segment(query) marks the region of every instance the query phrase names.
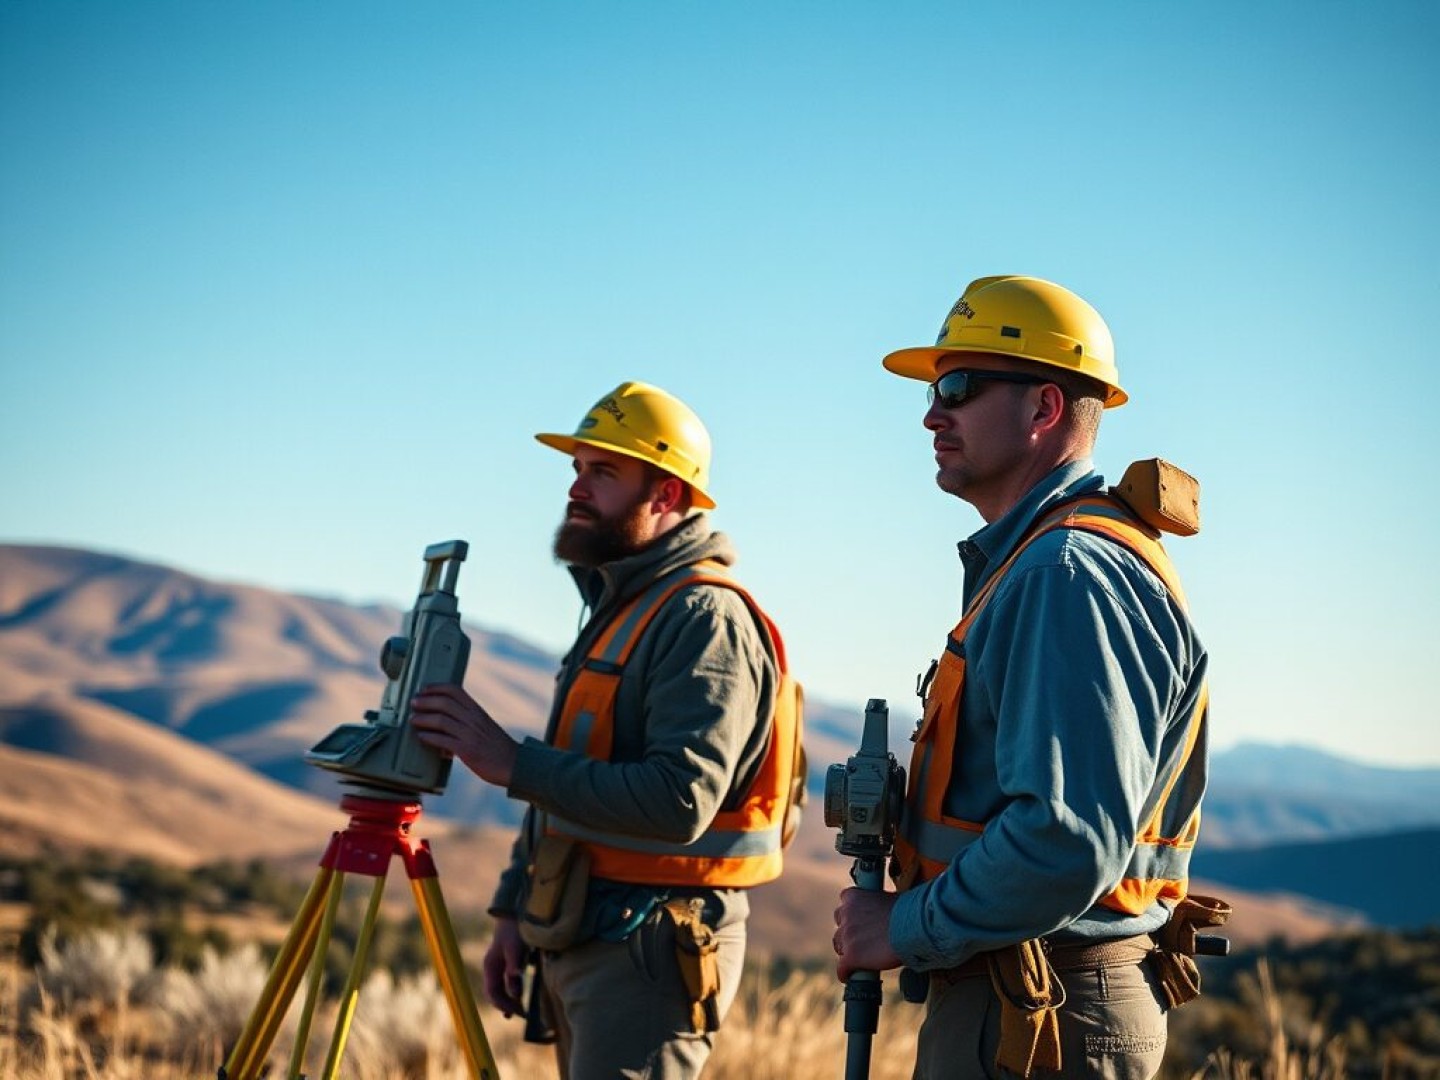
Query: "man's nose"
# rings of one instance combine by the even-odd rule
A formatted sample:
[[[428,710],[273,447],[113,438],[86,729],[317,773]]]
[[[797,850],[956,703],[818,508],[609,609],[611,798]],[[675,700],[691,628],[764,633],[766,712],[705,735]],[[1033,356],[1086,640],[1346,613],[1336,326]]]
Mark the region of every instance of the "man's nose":
[[[569,489],[568,496],[572,501],[588,501],[590,498],[588,487],[583,476],[576,476]]]
[[[927,430],[934,431],[944,430],[951,426],[952,418],[949,412],[941,406],[938,398],[929,404],[923,418],[923,425]]]

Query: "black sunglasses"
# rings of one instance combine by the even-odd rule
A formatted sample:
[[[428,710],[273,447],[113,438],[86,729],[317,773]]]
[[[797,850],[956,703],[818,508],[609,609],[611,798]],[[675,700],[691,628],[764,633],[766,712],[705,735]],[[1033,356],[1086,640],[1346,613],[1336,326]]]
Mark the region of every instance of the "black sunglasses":
[[[966,370],[958,369],[945,373],[928,386],[928,402],[932,405],[937,402],[945,409],[957,409],[977,393],[980,385],[985,382],[1001,382],[1030,385],[1038,385],[1049,381],[1037,376],[1001,372]]]

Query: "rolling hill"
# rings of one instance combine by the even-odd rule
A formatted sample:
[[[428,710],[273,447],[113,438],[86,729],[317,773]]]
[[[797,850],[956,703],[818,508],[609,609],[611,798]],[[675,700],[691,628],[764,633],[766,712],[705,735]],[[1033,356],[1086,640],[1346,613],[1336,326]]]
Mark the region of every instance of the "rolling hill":
[[[377,662],[380,644],[400,628],[403,612],[217,582],[120,556],[56,547],[0,545],[0,822],[3,850],[14,853],[49,846],[101,846],[187,864],[218,857],[254,854],[300,859],[341,823],[336,776],[304,764],[302,752],[340,723],[354,722],[377,703],[384,683]],[[1218,754],[1206,825],[1208,844],[1343,837],[1388,821],[1394,828],[1440,823],[1440,770],[1419,771],[1398,785],[1387,771],[1355,766],[1340,789],[1326,770],[1348,763],[1240,748],[1229,780],[1228,757]],[[812,694],[806,699],[812,803],[783,880],[757,894],[753,932],[759,945],[796,952],[795,942],[826,943],[830,901],[849,872],[821,818],[823,771],[855,750],[863,709],[830,705]],[[466,623],[473,644],[466,686],[517,734],[541,733],[558,659],[502,631]],[[447,866],[488,867],[502,859],[521,807],[458,768],[445,795],[426,799],[428,836],[443,840]],[[1279,932],[1302,938],[1362,917],[1341,898],[1296,888],[1297,881],[1256,884],[1273,894],[1243,906],[1236,940]],[[494,874],[446,874],[451,903],[483,902]],[[1206,864],[1201,875],[1227,882],[1215,890],[1233,898],[1237,864]],[[904,758],[902,709],[892,711],[892,747]]]

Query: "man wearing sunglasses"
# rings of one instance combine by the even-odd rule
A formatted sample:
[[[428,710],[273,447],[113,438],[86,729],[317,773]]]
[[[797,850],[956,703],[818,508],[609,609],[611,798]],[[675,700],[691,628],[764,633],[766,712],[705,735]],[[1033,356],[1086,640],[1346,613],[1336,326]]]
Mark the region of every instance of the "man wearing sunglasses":
[[[1065,288],[1033,277],[1003,276],[973,281],[948,314],[936,345],[892,352],[883,367],[930,386],[923,424],[931,436],[939,488],[975,506],[986,525],[958,546],[964,574],[963,615],[923,682],[924,716],[916,735],[893,868],[897,893],[846,889],[836,910],[838,974],[905,966],[928,995],[915,1076],[1151,1077],[1158,1071],[1166,1043],[1166,1011],[1199,990],[1182,984],[1195,967],[1168,935],[1187,922],[1199,898],[1187,898],[1187,871],[1205,779],[1206,653],[1188,617],[1178,580],[1154,529],[1108,490],[1090,460],[1103,410],[1124,404],[1108,328],[1093,307]]]
[[[545,739],[515,741],[462,689],[430,687],[415,697],[411,722],[429,745],[451,752],[475,773],[531,806],[490,908],[498,929],[483,962],[485,993],[506,1016],[527,1013],[527,1040],[555,1042],[561,1077],[571,1080],[640,1076],[677,1080],[699,1075],[738,984],[746,945],[747,889],[779,876],[782,844],[793,831],[797,783],[803,782],[798,689],[788,675],[780,634],[745,590],[728,575],[736,549],[708,523],[711,441],[699,418],[680,400],[652,385],[628,381],[597,401],[571,434],[539,434],[537,440],[572,457],[573,475],[553,551],[573,575],[583,602],[583,626],[561,666]],[[533,971],[529,1000],[521,1001],[525,968]]]

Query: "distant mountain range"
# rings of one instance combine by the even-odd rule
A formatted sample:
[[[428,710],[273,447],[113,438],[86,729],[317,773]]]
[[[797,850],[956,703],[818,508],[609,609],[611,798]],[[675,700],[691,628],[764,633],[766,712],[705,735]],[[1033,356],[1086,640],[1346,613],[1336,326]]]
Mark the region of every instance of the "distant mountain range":
[[[185,863],[227,854],[308,852],[335,822],[336,777],[303,762],[303,752],[340,723],[356,722],[377,703],[384,682],[378,666],[379,645],[399,629],[404,612],[382,606],[360,606],[214,581],[119,556],[59,547],[0,545],[0,850],[34,849],[45,843],[93,844],[99,838]],[[1247,745],[1214,755],[1198,875],[1235,886],[1291,895],[1267,902],[1268,931],[1306,932],[1359,916],[1399,926],[1436,919],[1433,904],[1385,904],[1377,895],[1325,888],[1324,875],[1299,868],[1328,863],[1337,875],[1378,880],[1393,872],[1377,859],[1396,856],[1387,842],[1350,843],[1350,837],[1408,832],[1409,866],[1440,866],[1440,771],[1373,768],[1304,748]],[[813,918],[813,888],[843,883],[846,869],[820,819],[825,768],[855,752],[864,706],[837,706],[809,693],[806,701],[812,802],[788,891],[773,886],[772,931],[781,940],[797,920]],[[466,623],[473,645],[466,687],[516,734],[541,733],[559,658],[501,631]],[[426,799],[428,816],[486,863],[499,859],[520,807],[458,767],[444,796]],[[892,714],[892,749],[904,762],[903,719]],[[1403,890],[1387,878],[1393,891],[1438,895],[1431,880]]]
[[[1303,895],[1335,908],[1360,913],[1377,925],[1397,927],[1440,926],[1440,829],[1433,828],[1320,842],[1278,844],[1246,849],[1198,849],[1192,867],[1197,876],[1229,883],[1246,891],[1260,893],[1288,892]]]
[[[1370,766],[1301,746],[1274,746],[1251,743],[1212,754],[1212,783],[1205,802],[1205,835],[1207,843],[1246,846],[1295,840],[1320,840],[1440,825],[1440,768],[1399,769]]]

